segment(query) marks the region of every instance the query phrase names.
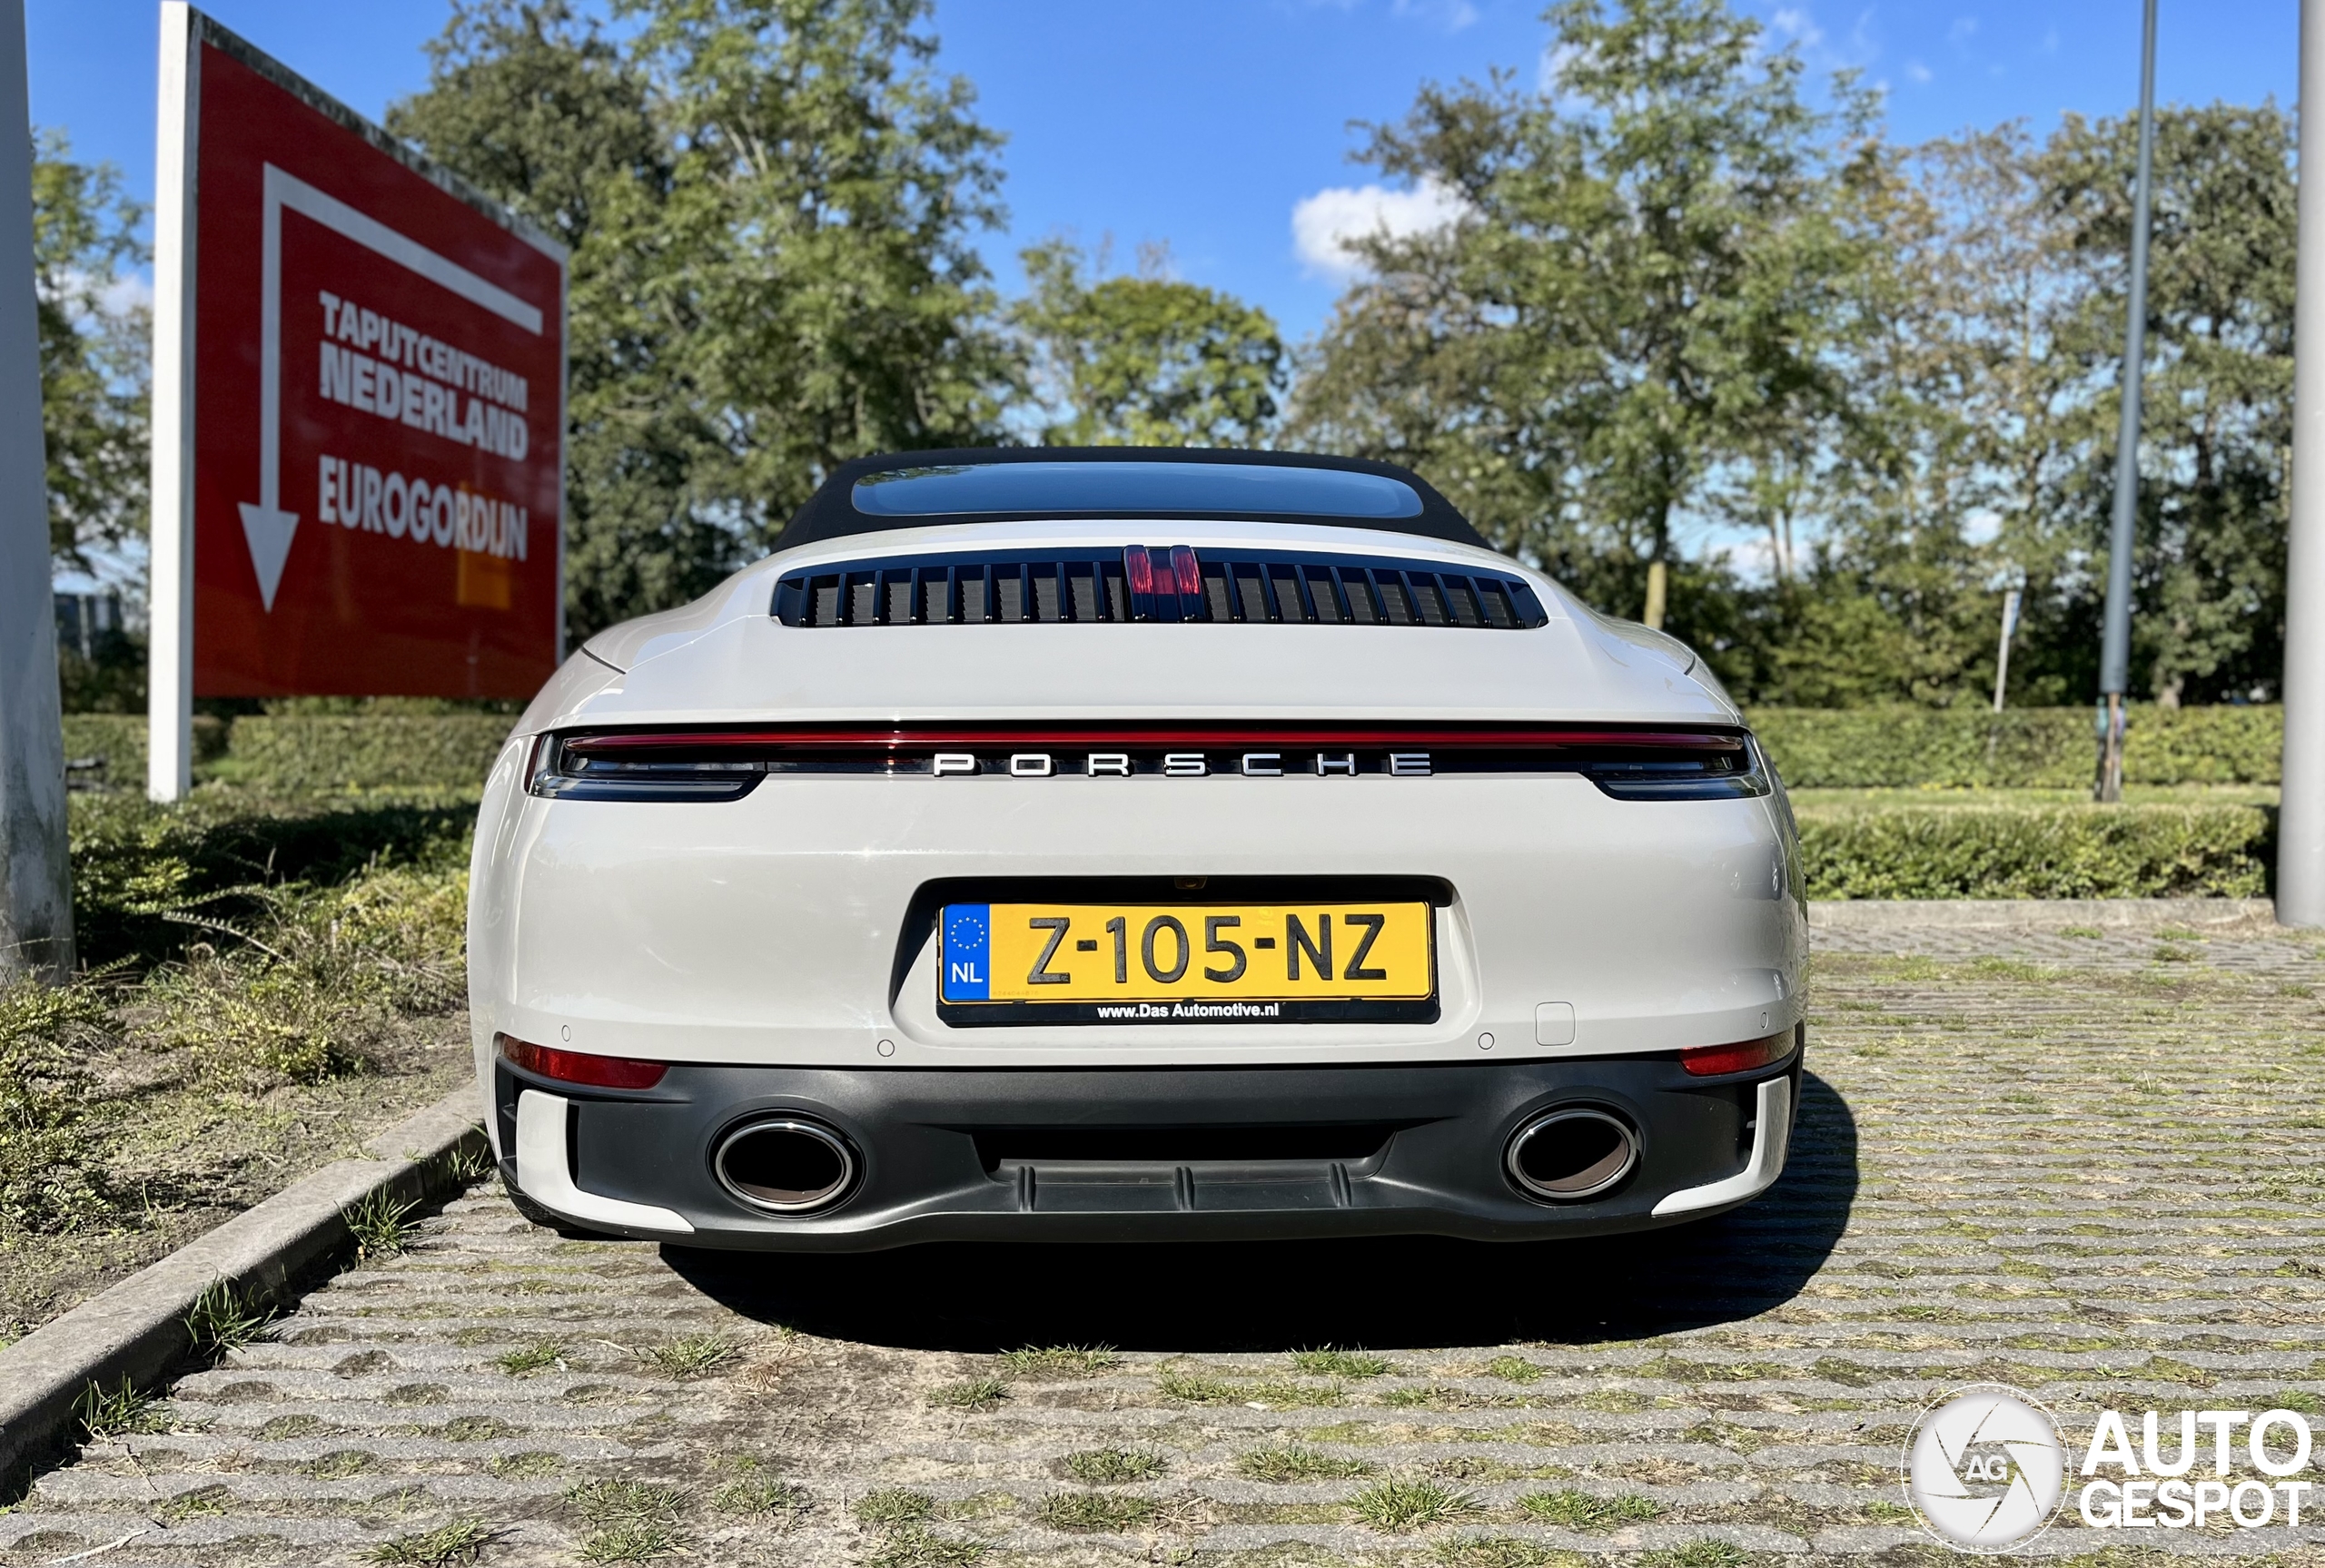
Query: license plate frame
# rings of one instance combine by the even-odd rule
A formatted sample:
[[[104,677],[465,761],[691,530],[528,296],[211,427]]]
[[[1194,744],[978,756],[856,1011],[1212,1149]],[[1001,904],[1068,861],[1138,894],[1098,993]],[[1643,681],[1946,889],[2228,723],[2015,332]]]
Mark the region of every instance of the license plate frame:
[[[949,1026],[1212,1024],[1432,1023],[1440,1018],[1436,919],[1431,902],[1408,896],[1383,900],[1262,898],[1168,902],[1126,900],[946,902],[935,910],[936,1011]]]

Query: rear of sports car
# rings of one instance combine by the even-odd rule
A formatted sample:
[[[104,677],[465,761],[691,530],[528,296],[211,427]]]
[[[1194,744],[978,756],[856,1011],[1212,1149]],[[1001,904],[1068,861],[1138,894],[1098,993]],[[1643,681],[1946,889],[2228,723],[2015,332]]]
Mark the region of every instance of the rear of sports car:
[[[1733,705],[1681,645],[1591,611],[1480,543],[1424,484],[1398,469],[1329,459],[955,453],[851,466],[826,486],[770,557],[691,607],[616,628],[573,656],[520,722],[488,781],[471,883],[470,971],[479,1073],[505,1179],[542,1217],[589,1230],[717,1247],[853,1250],[936,1239],[1130,1239],[1425,1233],[1510,1240],[1642,1228],[1731,1208],[1781,1172],[1799,1091],[1805,910],[1783,793]]]

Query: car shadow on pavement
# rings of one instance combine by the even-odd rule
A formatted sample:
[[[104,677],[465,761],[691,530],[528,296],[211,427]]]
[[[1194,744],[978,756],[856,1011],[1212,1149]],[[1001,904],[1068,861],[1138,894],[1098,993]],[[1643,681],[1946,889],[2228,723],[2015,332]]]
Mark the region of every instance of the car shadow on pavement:
[[[694,1287],[743,1316],[826,1337],[907,1347],[989,1352],[1055,1344],[1183,1351],[1286,1349],[1326,1346],[1374,1348],[1624,1340],[1752,1317],[1790,1301],[1817,1272],[1844,1231],[1858,1184],[1856,1124],[1847,1104],[1825,1080],[1808,1073],[1786,1173],[1768,1194],[1736,1211],[1695,1224],[1620,1237],[1499,1245],[1428,1238],[1145,1245],[931,1245],[852,1255],[769,1255],[665,1247],[666,1262]]]

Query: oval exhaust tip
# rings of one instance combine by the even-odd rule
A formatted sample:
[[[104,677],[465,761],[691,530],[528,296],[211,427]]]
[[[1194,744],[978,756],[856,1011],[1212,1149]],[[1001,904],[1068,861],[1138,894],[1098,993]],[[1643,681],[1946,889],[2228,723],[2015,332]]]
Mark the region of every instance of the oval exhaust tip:
[[[1511,1179],[1527,1194],[1543,1200],[1563,1202],[1589,1198],[1609,1190],[1628,1176],[1637,1161],[1638,1146],[1636,1133],[1626,1122],[1606,1110],[1578,1107],[1558,1109],[1531,1119],[1510,1139],[1504,1161]]]
[[[829,1207],[844,1197],[855,1182],[858,1165],[853,1151],[842,1136],[818,1122],[797,1117],[776,1117],[747,1122],[724,1136],[713,1155],[713,1170],[723,1187],[743,1203],[770,1213],[796,1216]]]

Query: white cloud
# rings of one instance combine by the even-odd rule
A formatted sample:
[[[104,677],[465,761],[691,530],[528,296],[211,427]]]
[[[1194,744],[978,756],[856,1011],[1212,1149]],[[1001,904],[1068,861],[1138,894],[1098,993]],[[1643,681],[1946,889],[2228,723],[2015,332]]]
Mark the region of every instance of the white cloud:
[[[1908,61],[1905,66],[1905,73],[1909,79],[1918,84],[1926,84],[1934,79],[1933,72],[1918,61]]]
[[[1392,14],[1400,17],[1415,16],[1435,23],[1449,34],[1463,31],[1479,20],[1479,12],[1470,0],[1393,0]]]
[[[1823,41],[1823,33],[1805,9],[1786,7],[1776,10],[1770,18],[1771,25],[1776,31],[1809,47],[1813,47]]]
[[[1458,220],[1467,205],[1459,193],[1435,182],[1426,182],[1410,190],[1394,190],[1380,185],[1327,188],[1296,202],[1291,218],[1297,253],[1310,271],[1339,281],[1360,271],[1363,263],[1345,248],[1348,242],[1382,233],[1401,236],[1440,229]]]

